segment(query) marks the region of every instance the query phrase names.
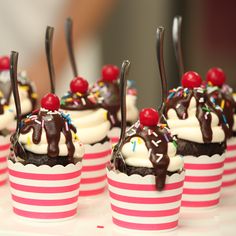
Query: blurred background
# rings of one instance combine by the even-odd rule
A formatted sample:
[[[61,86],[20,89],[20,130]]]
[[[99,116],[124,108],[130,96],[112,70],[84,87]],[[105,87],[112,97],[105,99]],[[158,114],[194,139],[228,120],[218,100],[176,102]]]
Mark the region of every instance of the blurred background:
[[[64,37],[64,24],[66,17],[70,16],[74,22],[74,43],[76,50],[76,57],[80,75],[87,79],[92,83],[100,77],[100,71],[103,64],[115,64],[120,66],[123,59],[129,59],[133,65],[128,78],[135,80],[138,91],[138,104],[139,108],[146,106],[158,106],[161,98],[160,81],[155,49],[155,35],[157,26],[163,25],[166,29],[164,50],[165,62],[169,88],[177,86],[180,80],[175,59],[171,37],[172,23],[174,15],[181,15],[183,19],[182,37],[185,69],[198,71],[204,79],[207,70],[211,67],[216,66],[220,67],[225,71],[229,84],[236,89],[236,70],[235,66],[236,54],[236,1],[208,0],[151,0],[145,1],[139,0],[35,0],[7,0],[0,0],[0,26],[1,32],[0,55],[8,55],[11,50],[20,52],[19,67],[27,70],[30,77],[36,83],[40,96],[49,90],[49,78],[46,63],[44,43],[46,25],[55,26],[53,53],[57,78],[56,86],[58,95],[66,92],[69,87],[69,83],[73,76],[68,59]]]

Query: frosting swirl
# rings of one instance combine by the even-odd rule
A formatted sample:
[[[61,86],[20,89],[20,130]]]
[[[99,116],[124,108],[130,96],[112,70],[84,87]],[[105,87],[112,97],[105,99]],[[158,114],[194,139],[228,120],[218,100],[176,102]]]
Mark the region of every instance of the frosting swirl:
[[[219,143],[224,142],[228,134],[229,130],[229,126],[223,113],[220,107],[212,103],[207,95],[206,90],[202,88],[197,88],[191,89],[179,87],[170,91],[167,101],[164,108],[164,114],[167,120],[167,123],[173,134],[177,135],[178,138],[194,142],[201,143]]]

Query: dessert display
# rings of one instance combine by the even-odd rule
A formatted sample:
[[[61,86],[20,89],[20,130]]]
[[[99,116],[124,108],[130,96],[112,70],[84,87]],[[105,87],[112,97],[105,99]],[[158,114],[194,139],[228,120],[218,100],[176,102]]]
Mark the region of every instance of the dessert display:
[[[21,108],[17,83],[17,67],[18,53],[12,51],[11,60],[11,78],[14,98],[16,103],[17,121],[17,127],[15,132],[11,138],[11,154],[8,161],[10,188],[12,196],[13,211],[17,215],[26,219],[48,222],[69,219],[77,214],[78,199],[82,164],[82,158],[84,154],[84,147],[81,143],[76,133],[76,129],[71,123],[70,117],[59,111],[60,105],[60,100],[55,94],[49,93],[42,98],[40,109],[27,116],[27,118],[22,119],[21,114]],[[47,27],[46,39],[52,39],[53,28]]]
[[[232,186],[236,184],[236,157],[235,153],[236,149],[236,104],[233,95],[233,90],[230,86],[226,84],[226,78],[225,74],[223,70],[219,68],[212,68],[207,72],[206,79],[206,88],[211,101],[213,103],[221,107],[226,119],[229,126],[229,133],[227,139],[227,148],[224,169],[222,187],[228,187]]]
[[[83,160],[83,164],[81,181],[80,192],[80,196],[89,196],[99,194],[105,190],[106,182],[106,165],[109,159],[110,159],[111,147],[107,134],[111,127],[109,113],[101,106],[99,97],[96,96],[88,90],[88,82],[78,75],[77,74],[70,84],[70,89],[61,99],[61,110],[67,115],[71,117],[72,122],[75,126],[80,140],[85,145],[85,154]],[[71,36],[72,22],[67,19],[67,33]],[[71,40],[68,41],[69,36],[67,38],[67,45],[70,44]],[[69,53],[70,58],[74,56]]]
[[[229,131],[228,124],[220,107],[212,103],[205,89],[200,87],[202,84],[202,78],[195,72],[191,71],[185,73],[182,78],[182,86],[169,91],[169,93],[164,111],[167,123],[172,133],[177,135],[177,145],[178,143],[177,153],[183,156],[185,164],[186,174],[183,196],[182,206],[195,208],[202,207],[210,207],[217,206],[219,202],[224,162],[224,155],[226,147],[226,138],[228,137]]]
[[[35,109],[37,101],[37,96],[33,82],[28,79],[26,71],[20,71],[18,75],[18,79],[19,93],[21,101],[22,107],[22,115],[25,116],[30,113]],[[6,102],[14,112],[16,114],[13,96],[11,88],[10,77],[10,60],[8,56],[4,56],[0,58],[0,91],[2,91],[3,95],[6,100]],[[10,123],[11,124],[7,126],[9,130],[14,131],[16,125],[15,121]]]
[[[175,229],[178,224],[179,212],[181,201],[184,177],[183,160],[181,156],[176,154],[176,141],[165,124],[160,123],[159,118],[160,113],[152,108],[147,108],[142,110],[139,115],[139,120],[126,131],[126,111],[125,96],[126,92],[125,81],[126,75],[130,65],[129,61],[124,61],[122,65],[121,78],[121,110],[122,118],[120,139],[118,143],[114,148],[112,155],[112,161],[108,168],[108,177],[109,191],[112,211],[113,223],[120,228],[131,230],[138,230],[151,232]],[[162,55],[162,45],[164,28],[160,27],[157,32],[159,48]]]
[[[113,144],[117,143],[119,139],[121,119],[120,102],[119,81],[118,76],[119,78],[119,68],[114,65],[106,65],[102,67],[102,71],[101,75],[103,77],[95,83],[91,89],[92,92],[103,98],[101,101],[103,107],[111,113],[112,128],[109,133],[108,136]],[[127,112],[127,125],[130,126],[137,121],[138,117],[138,110],[136,104],[137,96],[137,92],[133,85],[133,81],[128,81],[126,100]]]

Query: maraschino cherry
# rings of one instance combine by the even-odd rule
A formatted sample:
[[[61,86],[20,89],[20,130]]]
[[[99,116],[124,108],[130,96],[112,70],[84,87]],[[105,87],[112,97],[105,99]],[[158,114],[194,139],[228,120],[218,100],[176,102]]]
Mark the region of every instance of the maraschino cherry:
[[[145,108],[141,110],[139,116],[140,123],[145,126],[155,126],[157,125],[159,120],[159,116],[158,112],[155,109],[151,108]]]
[[[189,71],[189,72],[184,73],[182,77],[182,86],[185,88],[194,89],[192,88],[200,87],[202,83],[202,80],[199,74],[193,71]]]
[[[4,57],[0,57],[0,71],[5,70],[9,70],[10,68],[10,58],[7,56],[2,56]]]
[[[49,93],[45,95],[41,100],[41,107],[48,110],[53,111],[58,110],[60,107],[60,101],[58,97],[54,94],[53,93]]]
[[[219,87],[223,85],[225,83],[226,79],[226,77],[224,71],[220,68],[215,68],[217,67],[209,69],[206,75],[206,79],[208,83],[209,82],[214,86],[219,86]]]
[[[76,77],[71,81],[70,85],[70,89],[72,93],[76,93],[78,92],[82,94],[85,94],[88,90],[89,85],[87,81],[88,80],[86,80],[81,77]]]
[[[113,65],[105,65],[104,67],[103,65],[102,72],[102,80],[108,82],[112,82],[118,79],[119,74],[120,72],[119,73],[119,68],[117,66]]]

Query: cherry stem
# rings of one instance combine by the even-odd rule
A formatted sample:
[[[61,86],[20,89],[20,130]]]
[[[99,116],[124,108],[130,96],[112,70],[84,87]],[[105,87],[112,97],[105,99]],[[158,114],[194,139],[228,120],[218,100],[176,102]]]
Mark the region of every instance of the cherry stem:
[[[167,82],[165,69],[163,53],[164,41],[164,31],[165,31],[164,27],[161,26],[157,28],[156,37],[156,52],[159,69],[161,81],[162,91],[162,102],[158,109],[159,113],[162,114],[162,109],[163,111],[164,104],[167,98]]]
[[[45,45],[46,55],[48,67],[50,79],[51,89],[51,93],[55,94],[55,73],[53,61],[52,52],[52,45],[54,29],[53,27],[47,26],[45,38]]]
[[[73,72],[75,78],[76,77],[78,76],[78,72],[76,64],[76,62],[74,54],[73,39],[72,35],[73,35],[72,31],[73,27],[73,22],[71,18],[67,18],[65,24],[65,33],[67,48],[69,57]]]
[[[184,69],[183,56],[181,44],[181,35],[182,17],[180,16],[175,16],[173,21],[172,32],[173,43],[176,60],[178,65],[179,75],[180,79],[182,78],[182,74],[183,76],[185,70]]]
[[[18,55],[19,55],[18,52],[13,51],[11,52],[10,61],[10,76],[12,89],[15,102],[16,114],[17,122],[16,127],[16,131],[18,132],[20,128],[21,116],[21,106],[19,94],[18,88],[17,73]]]

